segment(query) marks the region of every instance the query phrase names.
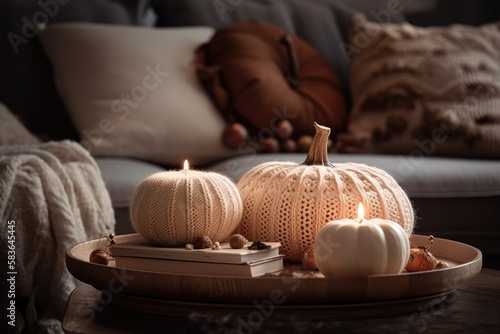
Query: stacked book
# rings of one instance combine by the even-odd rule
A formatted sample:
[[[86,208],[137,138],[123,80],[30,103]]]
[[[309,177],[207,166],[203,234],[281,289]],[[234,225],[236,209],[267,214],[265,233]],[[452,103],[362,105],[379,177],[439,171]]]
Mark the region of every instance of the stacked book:
[[[239,249],[232,249],[228,243],[220,243],[220,249],[198,249],[188,250],[182,247],[165,247],[154,245],[142,239],[119,243],[112,246],[111,251],[115,259],[116,267],[133,270],[160,272],[176,274],[248,277],[261,276],[267,273],[283,270],[283,255],[279,254],[280,242],[265,242],[270,248],[258,250],[251,250],[246,247]]]

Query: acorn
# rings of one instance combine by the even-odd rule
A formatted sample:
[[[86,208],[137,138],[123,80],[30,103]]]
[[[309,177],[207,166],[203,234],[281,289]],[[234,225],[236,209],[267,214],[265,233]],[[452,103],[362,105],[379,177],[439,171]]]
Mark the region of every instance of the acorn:
[[[230,238],[229,243],[231,248],[236,249],[242,249],[248,242],[248,241],[245,237],[240,234],[235,234]]]
[[[211,248],[213,244],[211,240],[208,236],[201,236],[203,237],[199,237],[194,240],[193,245],[194,249],[200,249]]]
[[[108,264],[111,257],[109,253],[104,249],[100,248],[99,248],[92,251],[89,257],[89,262],[94,263],[106,265]]]

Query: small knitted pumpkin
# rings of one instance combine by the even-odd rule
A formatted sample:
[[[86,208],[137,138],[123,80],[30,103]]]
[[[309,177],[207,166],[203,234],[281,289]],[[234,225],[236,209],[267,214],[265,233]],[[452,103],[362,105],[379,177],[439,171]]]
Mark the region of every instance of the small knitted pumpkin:
[[[242,217],[242,203],[240,195],[234,183],[222,174],[185,169],[181,171],[172,171],[156,173],[147,178],[139,185],[131,206],[131,220],[137,232],[150,242],[165,246],[183,246],[187,244],[192,244],[197,237],[206,236],[215,241],[227,239],[237,227]]]
[[[330,129],[315,123],[316,132],[305,162],[301,164],[290,162],[269,162],[258,165],[244,175],[237,185],[243,200],[244,212],[239,232],[250,240],[278,241],[282,243],[281,250],[287,261],[300,262],[303,253],[307,247],[314,244],[317,233],[329,221],[357,216],[357,209],[360,202],[366,207],[366,219],[378,217],[391,220],[400,224],[410,237],[413,229],[414,217],[412,206],[406,194],[394,179],[383,170],[362,164],[352,163],[331,164],[328,160],[327,145]]]

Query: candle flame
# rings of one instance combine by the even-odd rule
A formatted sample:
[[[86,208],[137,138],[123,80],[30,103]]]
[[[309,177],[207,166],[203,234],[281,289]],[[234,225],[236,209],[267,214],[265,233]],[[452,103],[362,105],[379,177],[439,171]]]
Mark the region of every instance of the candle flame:
[[[359,203],[358,210],[357,209],[358,217],[358,218],[360,221],[364,219],[364,208],[362,204],[363,203]]]
[[[189,170],[189,164],[187,159],[186,161],[185,159],[184,164],[183,170],[186,172]]]

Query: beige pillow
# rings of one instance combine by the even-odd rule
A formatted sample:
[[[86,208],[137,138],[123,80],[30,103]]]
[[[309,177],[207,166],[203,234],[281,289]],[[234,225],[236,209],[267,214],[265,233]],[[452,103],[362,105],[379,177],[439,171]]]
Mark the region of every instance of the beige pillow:
[[[222,146],[221,135],[225,123],[197,80],[193,64],[195,48],[209,40],[214,30],[208,27],[166,28],[161,29],[108,25],[75,23],[50,25],[41,33],[40,37],[47,54],[52,61],[58,90],[75,125],[81,136],[81,142],[94,156],[120,156],[136,158],[166,165],[180,166],[185,158],[193,165],[204,164],[235,154]]]
[[[355,19],[355,26],[348,50],[351,56],[351,84],[353,103],[347,133],[339,135],[336,150],[342,152],[387,153],[489,157],[500,157],[500,23],[477,27],[458,25],[447,27],[420,28],[406,23],[382,25],[368,22],[359,14]]]
[[[0,103],[0,146],[18,145],[22,145],[35,144],[40,143],[40,140],[29,131],[24,126],[10,111],[4,104]]]

